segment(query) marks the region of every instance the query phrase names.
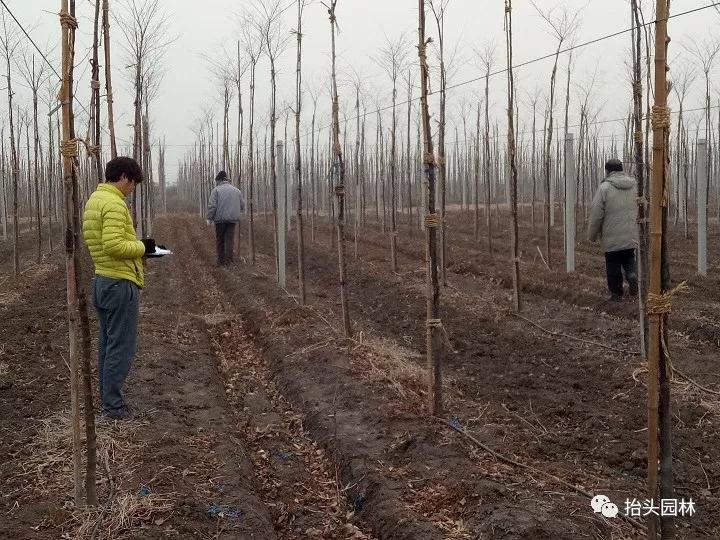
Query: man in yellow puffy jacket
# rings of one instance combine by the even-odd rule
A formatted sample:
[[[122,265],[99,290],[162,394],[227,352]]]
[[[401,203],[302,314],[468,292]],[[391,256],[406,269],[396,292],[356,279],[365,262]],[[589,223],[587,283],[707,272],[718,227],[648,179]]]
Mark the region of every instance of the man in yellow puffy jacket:
[[[138,327],[140,289],[144,286],[143,257],[155,251],[155,244],[152,239],[138,240],[125,199],[143,179],[141,168],[134,159],[127,157],[117,157],[107,163],[105,171],[105,182],[99,185],[86,204],[83,219],[83,235],[95,267],[94,298],[99,324],[99,383],[103,412],[112,419],[128,419],[133,417],[123,398],[122,389],[136,351]]]

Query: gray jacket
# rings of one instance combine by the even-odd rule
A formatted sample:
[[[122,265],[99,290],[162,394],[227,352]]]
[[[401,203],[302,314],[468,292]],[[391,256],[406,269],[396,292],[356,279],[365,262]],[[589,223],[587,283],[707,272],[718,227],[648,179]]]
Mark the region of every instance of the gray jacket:
[[[208,209],[208,219],[217,223],[223,223],[238,222],[245,209],[245,201],[243,197],[242,192],[228,181],[221,181],[212,191],[210,197]]]
[[[612,172],[602,182],[593,200],[588,229],[588,239],[593,243],[599,238],[604,252],[611,252],[635,248],[637,244],[637,197],[636,180],[622,172]]]

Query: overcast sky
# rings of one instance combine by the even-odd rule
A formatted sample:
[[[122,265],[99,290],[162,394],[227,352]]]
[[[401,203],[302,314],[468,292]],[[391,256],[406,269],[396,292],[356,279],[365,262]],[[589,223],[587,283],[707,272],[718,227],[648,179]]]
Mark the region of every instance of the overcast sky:
[[[239,34],[239,11],[258,0],[165,0],[164,4],[170,23],[170,33],[177,38],[167,49],[163,61],[165,75],[157,98],[150,104],[154,140],[164,137],[168,146],[168,179],[174,183],[178,162],[195,141],[194,129],[203,109],[212,106],[220,122],[222,117],[221,92],[202,55],[220,58],[223,47],[234,52]],[[373,59],[388,40],[395,40],[403,31],[411,42],[408,57],[416,62],[417,22],[417,2],[413,0],[338,0],[337,15],[340,31],[338,38],[338,69],[345,81],[352,69],[362,75],[368,111],[390,103],[390,82]],[[571,106],[571,126],[579,121],[579,95],[597,69],[591,108],[598,121],[626,117],[631,97],[627,74],[630,33],[576,50],[577,59],[572,71]],[[496,67],[504,67],[503,0],[450,0],[446,17],[447,54],[455,56],[451,84],[473,79],[483,74],[474,50],[488,40],[497,43]],[[317,1],[306,8],[303,24],[303,76],[308,87],[323,91],[318,110],[320,127],[327,126],[329,105],[327,90],[330,56],[330,29],[326,9]],[[563,4],[582,13],[582,22],[574,42],[579,43],[630,28],[630,0],[536,0],[544,10]],[[554,52],[557,42],[528,0],[514,1],[514,57],[517,64]],[[56,47],[49,57],[57,66],[59,33],[59,0],[4,0],[40,46]],[[671,58],[676,69],[695,61],[681,47],[692,39],[703,40],[720,35],[720,15],[711,9],[670,20]],[[121,35],[116,24],[112,24],[113,58],[117,133],[122,149],[131,140],[132,98],[129,63],[121,47]],[[521,99],[521,128],[532,123],[527,97],[538,89],[547,96],[553,60],[545,60],[517,71],[517,91]],[[80,99],[87,99],[89,83],[89,62],[84,58],[92,44],[93,0],[76,0],[80,24],[77,49],[77,75],[81,82]],[[474,124],[474,112],[461,113],[463,105],[474,107],[485,89],[483,80],[459,87],[448,94],[450,140],[454,139],[455,124],[462,134],[462,117]],[[279,104],[294,100],[295,40],[290,41],[279,65]],[[268,117],[269,91],[269,66],[264,57],[258,66],[257,106],[261,136]],[[491,113],[502,127],[506,104],[504,74],[491,79]],[[562,122],[565,94],[567,54],[560,57],[555,115]],[[685,108],[703,106],[704,83],[699,69]],[[673,14],[709,4],[709,0],[678,0],[672,3]],[[354,99],[350,85],[341,86],[341,110],[351,115]],[[604,137],[622,133],[622,123],[601,124]],[[303,132],[309,129],[311,102],[307,93],[304,101]],[[28,93],[15,76],[20,106],[30,105]],[[296,10],[291,7],[285,14],[288,34],[296,25]],[[428,34],[436,38],[437,34],[432,17],[428,14]],[[645,0],[646,20],[652,20],[652,2]],[[6,117],[7,99],[3,93],[0,115]],[[719,100],[713,71],[713,102]],[[110,0],[111,8],[119,10],[122,0]],[[431,69],[437,75],[437,60],[431,57]],[[399,98],[404,101],[406,92],[403,84]],[[233,116],[231,132],[236,130]],[[77,126],[81,134],[87,127]]]

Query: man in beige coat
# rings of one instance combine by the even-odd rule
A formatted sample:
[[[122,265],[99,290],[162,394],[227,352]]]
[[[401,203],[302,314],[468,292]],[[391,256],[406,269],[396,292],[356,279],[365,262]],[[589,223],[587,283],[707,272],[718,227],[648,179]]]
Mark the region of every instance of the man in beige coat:
[[[638,244],[637,237],[637,189],[636,180],[623,172],[623,164],[617,159],[611,159],[605,164],[606,176],[595,195],[589,219],[588,238],[592,243],[600,239],[602,248],[605,253],[607,281],[612,300],[621,300],[623,296],[623,275],[628,284],[628,294],[635,297],[638,293],[638,283],[635,252]]]

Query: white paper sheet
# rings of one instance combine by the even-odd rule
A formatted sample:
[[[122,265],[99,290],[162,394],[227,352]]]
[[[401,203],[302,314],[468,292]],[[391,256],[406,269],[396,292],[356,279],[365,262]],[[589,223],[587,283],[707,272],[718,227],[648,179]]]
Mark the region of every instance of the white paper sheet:
[[[173,254],[174,253],[170,250],[166,249],[159,248],[161,247],[156,247],[154,252],[146,256],[151,257],[161,257],[161,256]]]

